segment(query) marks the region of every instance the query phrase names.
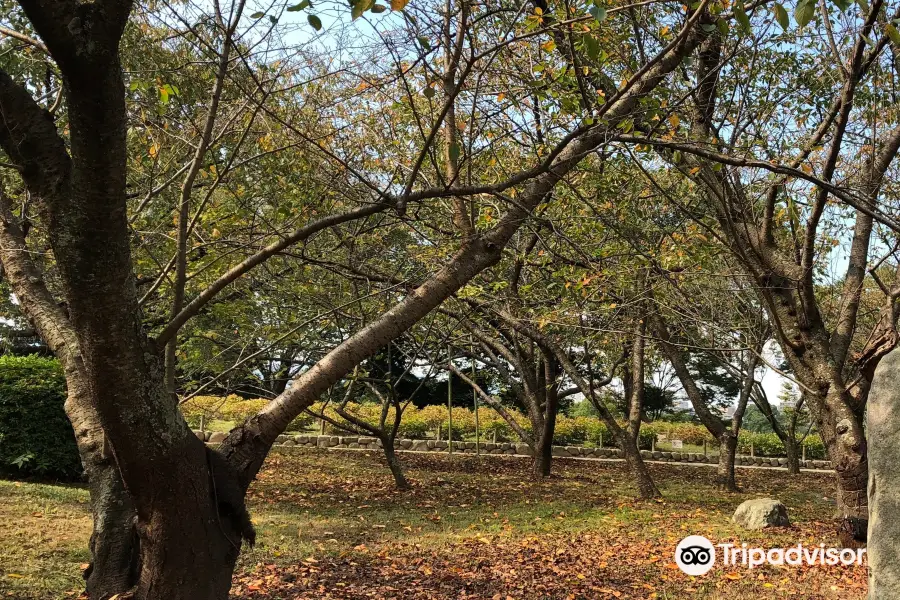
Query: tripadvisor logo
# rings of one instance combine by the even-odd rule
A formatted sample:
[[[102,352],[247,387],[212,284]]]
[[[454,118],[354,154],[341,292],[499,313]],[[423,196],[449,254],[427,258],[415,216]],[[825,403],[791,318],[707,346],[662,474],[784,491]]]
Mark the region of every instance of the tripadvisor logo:
[[[675,561],[677,565],[684,573],[694,576],[699,576],[705,574],[714,566],[715,560],[715,550],[713,544],[705,537],[696,535],[692,535],[685,538],[677,545],[675,553]]]
[[[675,552],[675,562],[682,572],[692,576],[698,576],[708,573],[716,562],[716,547],[722,550],[722,565],[727,566],[744,566],[751,569],[767,564],[776,566],[827,565],[860,566],[864,565],[866,549],[826,548],[824,544],[814,547],[807,547],[801,544],[788,548],[776,548],[768,549],[752,547],[745,543],[738,546],[731,543],[720,543],[715,546],[704,536],[692,535],[683,539],[677,546]]]

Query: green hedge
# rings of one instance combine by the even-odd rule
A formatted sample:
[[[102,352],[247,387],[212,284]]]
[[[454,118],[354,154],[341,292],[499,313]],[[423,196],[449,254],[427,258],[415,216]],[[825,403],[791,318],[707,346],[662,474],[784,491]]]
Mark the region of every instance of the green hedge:
[[[181,407],[189,423],[196,426],[202,413],[208,421],[215,419],[240,422],[259,411],[267,400],[245,400],[235,396],[223,397],[196,397]],[[559,414],[554,437],[555,445],[599,445],[612,446],[614,442],[604,423],[595,417],[583,416],[571,417]],[[641,449],[650,449],[654,436],[665,435],[671,439],[680,439],[687,445],[702,446],[705,441],[710,448],[716,448],[719,442],[700,424],[656,421],[642,424],[639,443]],[[430,433],[440,431],[441,439],[447,439],[448,413],[446,406],[432,405],[419,409],[411,405],[404,412],[399,431],[400,438],[423,439]],[[495,410],[482,406],[479,410],[479,423],[482,439],[516,443],[519,439],[512,427]],[[739,439],[739,453],[749,454],[751,441],[757,456],[784,456],[784,447],[774,434],[741,432]],[[459,407],[453,409],[452,437],[457,440],[475,439],[475,416],[473,410]],[[350,404],[346,407],[348,411],[372,423],[377,423],[381,413],[381,405],[376,403]],[[824,447],[819,436],[811,435],[806,438],[807,459],[820,459],[825,457]],[[303,431],[318,426],[318,422],[311,416],[305,413],[292,421],[289,431]],[[533,425],[524,414],[512,411],[519,426],[530,433]],[[325,433],[339,435],[345,432],[327,423]],[[329,406],[325,413],[339,422],[340,418]],[[310,408],[315,412],[320,413],[324,404],[319,401]],[[393,423],[393,412],[388,417],[388,424]]]
[[[0,356],[0,469],[15,475],[36,475],[70,479],[81,476],[82,468],[72,427],[63,409],[66,395],[64,375],[56,359],[33,356]]]

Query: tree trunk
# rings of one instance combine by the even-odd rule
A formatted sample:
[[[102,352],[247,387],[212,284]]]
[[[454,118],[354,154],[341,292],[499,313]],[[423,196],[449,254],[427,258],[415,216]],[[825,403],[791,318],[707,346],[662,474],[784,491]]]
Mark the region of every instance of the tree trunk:
[[[837,472],[837,494],[838,530],[839,540],[844,548],[857,548],[866,546],[869,514],[868,503],[867,485],[869,476],[868,467],[868,462],[865,448],[861,448],[852,459],[857,466]]]
[[[388,466],[395,481],[396,487],[400,490],[406,490],[410,488],[409,483],[404,474],[403,469],[393,445],[394,440],[388,436],[381,439],[384,453]]]
[[[532,469],[532,478],[535,480],[542,480],[550,476],[552,465],[552,440],[547,440],[545,436],[535,445],[534,451],[535,455],[533,460]]]
[[[785,448],[787,460],[787,469],[789,474],[793,474],[795,475],[800,473],[800,450],[799,445],[795,438],[790,437],[786,437],[781,440]]]
[[[738,438],[728,430],[719,437],[720,447],[720,451],[716,479],[717,486],[722,490],[732,492],[738,492],[739,490],[736,484],[735,471],[735,462]]]
[[[140,568],[140,546],[136,528],[136,516],[132,502],[123,486],[117,469],[109,459],[86,469],[88,474],[93,520],[93,530],[89,545],[92,556],[91,564],[84,573],[88,597],[92,600],[102,600],[129,590],[136,584]]]
[[[78,369],[67,369],[68,396],[65,407],[76,434],[76,441],[89,484],[93,525],[93,530],[90,540],[91,562],[84,574],[88,596],[93,600],[105,599],[128,590],[136,584],[140,567],[139,556],[139,543],[135,527],[136,515],[132,501],[124,486],[114,459],[106,446],[103,433],[88,404],[90,400]]]
[[[632,439],[628,439],[622,446],[626,462],[635,479],[641,499],[649,499],[658,498],[662,496],[651,476],[642,458],[638,447],[637,440]]]

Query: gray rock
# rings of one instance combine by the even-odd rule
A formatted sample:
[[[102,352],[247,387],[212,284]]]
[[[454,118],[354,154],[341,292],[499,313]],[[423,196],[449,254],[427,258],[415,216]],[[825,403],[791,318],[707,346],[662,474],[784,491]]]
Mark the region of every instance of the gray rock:
[[[411,448],[413,444],[413,440],[406,439],[402,439],[398,441],[400,445],[403,449],[409,449]]]
[[[414,440],[411,445],[410,449],[414,451],[422,451],[424,452],[429,450],[429,442],[425,440]]]
[[[562,457],[566,457],[570,456],[564,447],[558,446],[552,446],[552,456]]]
[[[777,500],[769,498],[762,498],[744,501],[737,509],[732,518],[733,522],[746,529],[754,530],[772,527],[789,527],[790,523],[785,505]]]
[[[205,441],[206,437],[206,433],[202,431],[198,430],[194,430],[193,432],[197,437],[200,441]]]
[[[213,432],[209,438],[209,443],[221,443],[227,438],[227,434],[223,432]]]
[[[868,472],[868,504],[869,512],[867,558],[869,567],[869,600],[886,600],[900,597],[900,562],[898,558],[898,541],[900,537],[900,498],[897,493],[900,482],[900,432],[900,351],[895,349],[882,359],[875,371],[867,406]],[[865,489],[865,482],[859,482],[861,489]]]
[[[292,447],[296,446],[296,442],[290,439],[289,439],[285,441],[280,445],[287,447]]]
[[[531,454],[531,450],[527,444],[523,443],[518,443],[520,444],[516,444],[516,454],[528,456],[532,455]]]

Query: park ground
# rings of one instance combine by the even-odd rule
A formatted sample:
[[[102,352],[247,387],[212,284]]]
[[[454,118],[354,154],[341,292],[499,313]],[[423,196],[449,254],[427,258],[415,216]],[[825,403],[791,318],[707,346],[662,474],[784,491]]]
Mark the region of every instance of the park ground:
[[[529,480],[526,458],[402,454],[413,488],[405,492],[395,491],[381,455],[367,452],[312,450],[274,451],[250,492],[249,505],[259,532],[257,547],[242,554],[231,593],[238,599],[461,599],[726,598],[730,600],[778,598],[819,598],[862,599],[865,594],[865,567],[799,567],[727,568],[719,564],[705,576],[693,578],[680,573],[673,561],[674,547],[687,534],[705,535],[715,543],[731,542],[770,547],[835,545],[832,522],[832,477],[809,472],[793,477],[777,470],[739,469],[742,494],[719,493],[713,482],[714,468],[655,464],[650,467],[665,497],[662,501],[639,502],[621,462],[557,460],[552,479],[539,484]],[[81,571],[86,565],[90,523],[87,491],[79,487],[0,480],[0,597],[30,600],[80,597]],[[735,527],[729,518],[740,501],[756,497],[777,497],[787,505],[794,526],[777,531],[749,532]]]

